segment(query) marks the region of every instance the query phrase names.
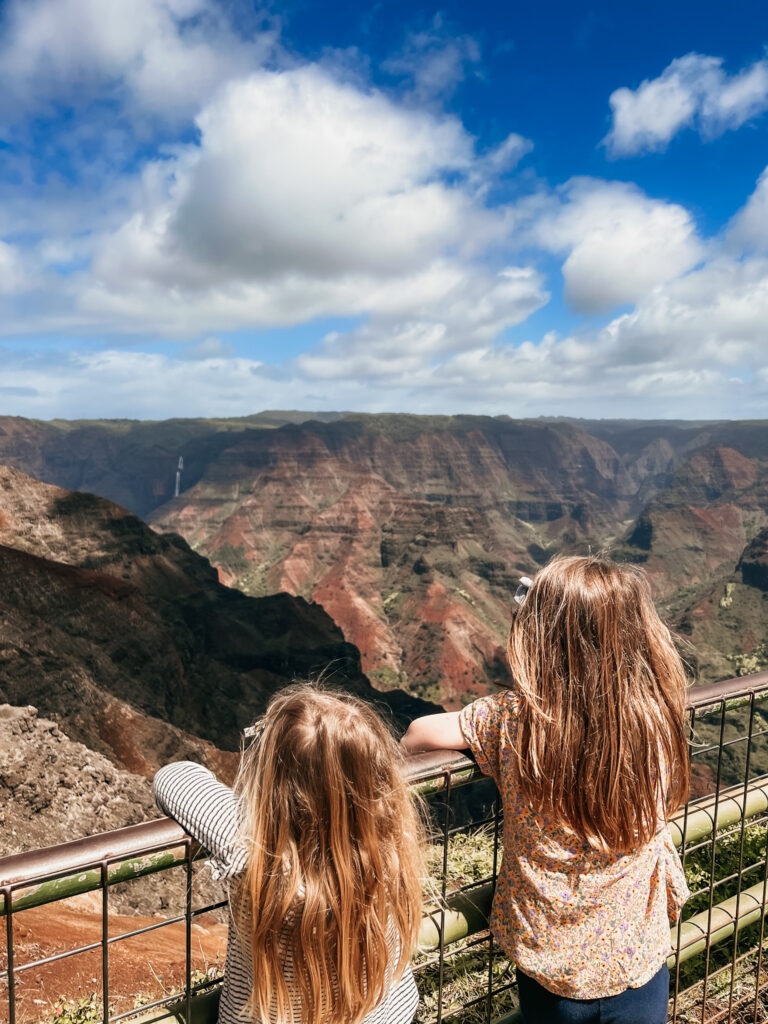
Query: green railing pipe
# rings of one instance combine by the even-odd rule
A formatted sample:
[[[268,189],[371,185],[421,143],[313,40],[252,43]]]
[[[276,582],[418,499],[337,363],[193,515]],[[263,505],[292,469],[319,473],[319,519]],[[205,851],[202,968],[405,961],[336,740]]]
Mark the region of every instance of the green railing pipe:
[[[442,932],[444,944],[451,944],[487,928],[495,883],[488,882],[474,888],[449,895],[446,899],[446,908],[444,914],[437,908],[424,916],[419,934],[418,945],[420,951],[427,952],[439,949]]]
[[[682,848],[684,839],[687,845],[698,841],[720,830],[757,816],[768,809],[768,776],[757,779],[750,783],[746,790],[743,785],[737,785],[720,792],[719,798],[715,794],[690,803],[687,818],[684,812],[678,812],[670,819],[669,826],[675,847]]]
[[[681,940],[679,960],[682,964],[706,948],[708,931],[711,945],[716,945],[764,917],[768,911],[766,904],[766,888],[768,880],[764,880],[717,904],[712,907],[710,925],[710,911],[707,909],[682,922],[680,926]],[[672,943],[674,948],[677,942],[677,928],[672,928]],[[670,968],[675,961],[675,956],[670,956],[668,963]]]
[[[107,884],[111,885],[158,872],[185,863],[190,842],[194,858],[203,858],[205,854],[172,819],[164,818],[44,849],[0,858],[0,886],[24,883],[12,900],[13,912],[38,906],[102,888],[101,862],[107,862]],[[0,897],[0,917],[5,914],[5,895]],[[136,853],[136,849],[149,852]]]

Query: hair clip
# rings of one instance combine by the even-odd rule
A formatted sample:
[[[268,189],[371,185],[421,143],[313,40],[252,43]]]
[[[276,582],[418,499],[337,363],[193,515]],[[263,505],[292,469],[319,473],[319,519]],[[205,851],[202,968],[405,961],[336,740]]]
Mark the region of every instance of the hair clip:
[[[514,595],[514,601],[519,605],[523,604],[533,581],[529,577],[525,576],[519,579],[519,584]]]
[[[263,717],[251,725],[245,728],[243,731],[244,738],[249,741],[249,745],[251,745],[255,742],[259,741],[266,725]]]

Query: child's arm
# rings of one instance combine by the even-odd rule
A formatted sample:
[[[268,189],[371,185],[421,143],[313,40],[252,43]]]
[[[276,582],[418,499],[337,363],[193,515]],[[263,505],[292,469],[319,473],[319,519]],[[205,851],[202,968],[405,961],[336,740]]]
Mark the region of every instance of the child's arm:
[[[461,750],[469,747],[460,727],[459,720],[459,712],[447,712],[422,717],[412,721],[401,741],[401,745],[407,753],[416,753],[422,751],[438,749]]]
[[[216,863],[216,874],[229,875],[244,864],[244,855],[237,846],[239,822],[238,806],[233,791],[218,781],[210,771],[201,765],[191,762],[175,762],[160,769],[155,776],[153,786],[155,799],[160,809],[173,818],[212,855]]]

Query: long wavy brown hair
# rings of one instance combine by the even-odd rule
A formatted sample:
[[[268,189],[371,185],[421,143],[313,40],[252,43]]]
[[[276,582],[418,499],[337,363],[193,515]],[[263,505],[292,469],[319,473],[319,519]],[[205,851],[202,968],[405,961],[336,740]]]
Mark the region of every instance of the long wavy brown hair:
[[[617,564],[600,557],[557,557],[539,572],[513,620],[506,651],[520,708],[510,738],[520,788],[534,809],[592,843],[615,852],[627,852],[648,841],[662,825],[665,815],[686,801],[689,782],[689,764],[685,722],[686,674],[671,635],[655,611],[646,574],[636,566]]]
[[[421,919],[422,817],[412,799],[402,773],[403,754],[386,724],[370,706],[350,696],[325,692],[308,683],[283,689],[271,702],[260,725],[260,737],[244,754],[235,788],[242,802],[243,820],[242,835],[249,852],[242,883],[255,978],[249,1008],[255,1020],[308,1024],[356,1024],[382,1000],[388,985],[400,978],[415,948]],[[289,989],[285,975],[290,960],[294,985]]]

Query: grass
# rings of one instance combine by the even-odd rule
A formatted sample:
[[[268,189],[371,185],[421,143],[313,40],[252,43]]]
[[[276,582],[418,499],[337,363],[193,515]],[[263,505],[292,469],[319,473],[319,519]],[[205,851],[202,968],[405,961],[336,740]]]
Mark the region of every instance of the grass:
[[[75,1001],[63,1000],[57,1000],[48,1016],[44,1019],[46,1024],[52,1024],[56,1022],[60,1024],[94,1024],[103,1018],[103,1005],[95,993],[89,996],[85,996]]]
[[[442,1017],[460,1024],[481,1024],[488,1019],[489,956],[490,940],[487,932],[446,946],[442,972]],[[493,825],[487,824],[471,831],[457,833],[450,837],[448,863],[448,893],[461,887],[482,882],[492,877],[494,865],[495,831]],[[425,1024],[436,1019],[440,997],[440,963],[436,953],[417,953],[414,962],[420,998],[416,1021]],[[491,999],[491,1019],[497,1018],[517,1005],[515,991],[507,988],[514,980],[514,966],[496,946],[490,976],[494,993]],[[428,875],[425,886],[427,905],[439,903],[442,880],[443,852],[441,844],[437,843],[428,848],[426,860]]]
[[[488,1010],[489,956],[488,942],[473,946],[469,940],[454,946],[445,958],[443,969],[442,1018],[455,1020],[459,1024],[483,1024],[487,1019]],[[515,988],[508,988],[515,980],[514,966],[497,948],[494,953],[491,975],[493,990],[490,1016],[493,1020],[517,1006]],[[417,959],[415,967],[420,996],[416,1021],[425,1023],[436,1020],[440,993],[440,964],[436,961],[420,966]]]
[[[761,671],[768,667],[768,642],[761,642],[754,647],[749,653],[742,653],[729,656],[729,660],[733,662],[735,667],[736,676],[743,676]]]
[[[103,1003],[97,992],[72,1000],[60,998],[56,1000],[48,1013],[39,1019],[39,1024],[97,1024],[103,1020]],[[211,983],[223,979],[223,968],[218,965],[212,965],[204,971],[196,969],[191,976],[191,989],[193,994],[198,990],[211,988]],[[158,996],[139,995],[135,997],[133,1006],[137,1015],[142,1013],[143,1007],[154,1000]],[[185,995],[182,989],[164,990],[164,996],[169,1002]],[[126,1020],[135,1019],[132,1013]],[[111,1015],[117,1011],[110,1007]]]

